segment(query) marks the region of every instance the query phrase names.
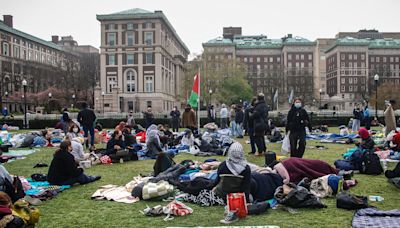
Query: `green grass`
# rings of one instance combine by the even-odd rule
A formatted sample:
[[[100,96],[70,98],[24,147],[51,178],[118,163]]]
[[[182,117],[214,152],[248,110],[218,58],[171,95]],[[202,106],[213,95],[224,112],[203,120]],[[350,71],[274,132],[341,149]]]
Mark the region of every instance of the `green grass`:
[[[104,165],[95,166],[87,170],[86,173],[96,175],[102,175],[102,180],[82,186],[77,186],[63,192],[53,199],[46,202],[40,207],[41,215],[38,227],[154,227],[177,226],[219,226],[219,221],[223,216],[224,208],[220,206],[210,207],[201,207],[191,204],[187,204],[195,210],[191,216],[177,217],[172,221],[164,222],[162,217],[147,217],[138,212],[148,206],[161,204],[166,206],[167,202],[151,202],[143,201],[132,204],[128,204],[106,201],[94,201],[89,198],[100,186],[108,184],[124,185],[137,175],[141,173],[151,173],[154,161],[148,161],[126,162],[122,164]],[[297,214],[291,214],[281,209],[270,210],[265,214],[257,216],[249,216],[233,225],[277,225],[281,227],[350,227],[354,212],[336,208],[335,198],[321,200],[329,207],[325,209],[299,209]],[[356,174],[355,178],[360,182],[357,186],[351,189],[352,193],[364,195],[379,195],[385,198],[383,202],[371,202],[371,204],[385,210],[400,208],[400,202],[399,191],[393,186],[388,183],[384,175],[376,176],[369,176]],[[31,168],[38,162],[50,163],[54,149],[50,148],[45,148],[36,153],[29,155],[26,159],[13,162],[5,165],[10,173],[29,177],[32,173],[47,173],[47,168]],[[331,164],[345,152],[349,145],[324,144],[329,150],[306,149],[305,158],[321,159]],[[245,146],[247,160],[262,166],[264,158],[247,155],[250,148],[249,144],[244,144],[244,140],[239,140]],[[202,161],[206,158],[192,156],[187,154],[179,154],[175,159],[176,163],[186,159],[198,160]],[[280,144],[269,144],[268,149],[278,153],[280,149]],[[314,141],[307,141],[309,146],[321,144]],[[225,157],[216,157],[222,161]],[[390,168],[395,167],[391,164]]]

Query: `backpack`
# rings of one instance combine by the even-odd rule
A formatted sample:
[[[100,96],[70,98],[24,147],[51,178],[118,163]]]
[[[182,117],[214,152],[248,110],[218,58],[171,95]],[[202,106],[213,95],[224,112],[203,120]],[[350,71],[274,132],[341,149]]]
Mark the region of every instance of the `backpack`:
[[[371,151],[368,151],[363,154],[361,167],[360,168],[360,172],[364,174],[374,175],[378,175],[382,173],[383,171],[378,155]]]
[[[5,180],[5,191],[10,197],[13,203],[20,199],[26,196],[23,188],[22,183],[18,176],[15,176],[13,179],[13,183],[11,183],[6,177]]]
[[[368,204],[368,198],[365,196],[361,196],[349,194],[348,192],[340,192],[336,197],[336,204],[337,208],[339,208],[351,210],[355,210],[369,207]]]

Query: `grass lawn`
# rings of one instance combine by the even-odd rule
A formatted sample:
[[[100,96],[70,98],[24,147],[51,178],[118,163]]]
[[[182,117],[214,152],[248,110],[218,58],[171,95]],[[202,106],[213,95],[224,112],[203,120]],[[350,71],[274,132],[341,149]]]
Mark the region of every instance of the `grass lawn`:
[[[95,175],[102,175],[102,180],[82,186],[77,186],[63,192],[53,199],[40,206],[41,216],[38,227],[155,227],[178,226],[220,226],[219,221],[223,216],[224,207],[220,206],[210,207],[201,207],[191,204],[187,204],[195,210],[191,216],[177,217],[173,221],[164,222],[162,217],[147,217],[138,212],[148,205],[153,206],[161,204],[166,206],[167,202],[155,202],[143,201],[132,204],[128,204],[106,201],[94,201],[89,198],[100,186],[108,184],[124,185],[137,175],[141,173],[151,173],[154,161],[149,161],[126,162],[122,164],[104,165],[94,166],[84,172]],[[277,225],[281,227],[351,227],[351,222],[354,212],[336,208],[336,202],[334,198],[321,200],[329,207],[325,209],[299,209],[297,214],[291,214],[279,208],[275,210],[270,210],[265,214],[257,216],[249,216],[233,225]],[[379,195],[385,198],[383,202],[371,202],[371,204],[385,210],[400,208],[400,202],[399,191],[393,186],[388,183],[384,175],[376,176],[371,176],[356,174],[355,177],[360,183],[349,191],[353,193],[363,195]],[[26,159],[16,161],[5,165],[10,173],[28,177],[34,173],[47,173],[47,168],[32,168],[36,163],[43,162],[50,164],[54,149],[46,148],[28,156]],[[329,150],[306,149],[305,158],[321,159],[331,164],[345,152],[349,145],[324,144]],[[251,147],[243,142],[246,138],[239,141],[244,145],[248,161],[261,165],[264,163],[264,158],[247,155]],[[185,159],[200,160],[206,160],[202,157],[196,157],[186,154],[179,154],[175,159],[176,163]],[[269,144],[267,149],[279,153],[281,144]],[[308,146],[321,144],[313,141],[307,141]],[[215,157],[223,162],[224,157]],[[394,168],[393,164],[388,168]]]

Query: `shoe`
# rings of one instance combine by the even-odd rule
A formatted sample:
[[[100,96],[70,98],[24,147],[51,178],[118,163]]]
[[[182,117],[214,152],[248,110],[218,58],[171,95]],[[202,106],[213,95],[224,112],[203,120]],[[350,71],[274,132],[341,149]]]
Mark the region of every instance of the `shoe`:
[[[238,221],[238,218],[235,212],[229,212],[225,215],[224,219],[220,220],[220,223],[224,224],[228,224]]]
[[[249,155],[254,155],[256,153],[254,152],[248,152]]]
[[[94,181],[96,181],[101,179],[101,176],[94,176],[93,182]]]

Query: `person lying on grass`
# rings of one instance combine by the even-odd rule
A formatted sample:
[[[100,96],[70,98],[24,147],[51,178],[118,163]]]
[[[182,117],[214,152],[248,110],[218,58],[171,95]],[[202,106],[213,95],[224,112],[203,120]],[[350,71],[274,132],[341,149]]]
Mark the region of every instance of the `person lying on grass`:
[[[66,140],[66,141],[61,142],[60,147],[55,153],[52,161],[49,168],[48,173],[48,182],[52,185],[72,185],[77,183],[81,184],[85,184],[99,180],[102,176],[89,176],[85,174],[82,168],[78,168],[73,155],[71,154],[72,150],[71,142]]]

